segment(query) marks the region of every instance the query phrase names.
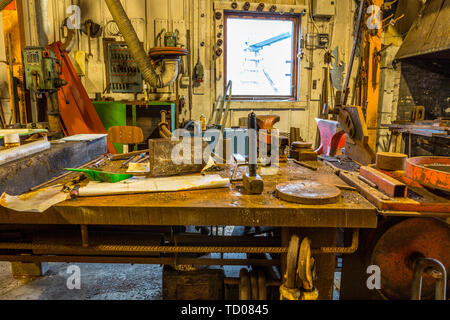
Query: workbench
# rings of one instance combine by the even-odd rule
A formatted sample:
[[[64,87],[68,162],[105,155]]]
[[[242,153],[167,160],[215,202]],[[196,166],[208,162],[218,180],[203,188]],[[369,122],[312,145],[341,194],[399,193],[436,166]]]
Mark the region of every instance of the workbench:
[[[323,205],[303,205],[285,202],[276,198],[274,194],[275,187],[278,183],[295,180],[310,179],[325,183],[347,184],[331,173],[324,164],[317,173],[292,163],[282,166],[279,175],[264,177],[265,189],[263,195],[245,195],[240,184],[235,184],[227,188],[166,193],[157,193],[80,198],[61,203],[43,213],[22,213],[0,208],[0,224],[52,224],[117,225],[141,225],[175,226],[194,225],[298,227],[365,228],[375,228],[377,223],[376,208],[355,191],[342,191],[343,199],[340,203]]]
[[[123,230],[153,226],[216,226],[281,227],[281,247],[287,247],[292,234],[299,234],[300,238],[306,236],[311,239],[313,248],[325,247],[336,247],[337,228],[356,229],[377,227],[377,209],[354,190],[342,190],[342,198],[339,203],[323,205],[303,205],[285,202],[276,198],[274,191],[277,184],[282,182],[305,179],[338,185],[345,189],[346,184],[336,176],[328,166],[321,164],[316,172],[291,162],[282,165],[278,174],[271,176],[263,176],[265,189],[262,195],[246,195],[240,182],[234,183],[227,188],[178,192],[78,198],[58,204],[43,213],[26,213],[16,212],[0,207],[0,230],[14,230],[25,228],[65,230],[66,226],[71,225],[87,237],[87,229],[100,226],[119,227]],[[111,253],[97,257],[93,254],[81,255],[76,249],[73,253],[60,256],[54,254],[44,255],[20,255],[23,251],[3,251],[0,245],[0,260],[11,261],[56,262],[61,261],[76,262],[129,263],[172,264],[174,260],[165,256],[146,255],[127,256]],[[321,254],[316,258],[319,276],[318,285],[321,299],[330,299],[333,285],[335,262],[335,254]],[[182,264],[251,265],[258,263],[257,259],[222,259],[207,261],[212,259],[187,258],[183,259],[179,257],[176,263]],[[256,238],[254,246],[265,246],[258,243],[264,238]],[[226,170],[218,174],[230,177],[230,171]],[[278,260],[272,260],[269,264],[276,264]]]

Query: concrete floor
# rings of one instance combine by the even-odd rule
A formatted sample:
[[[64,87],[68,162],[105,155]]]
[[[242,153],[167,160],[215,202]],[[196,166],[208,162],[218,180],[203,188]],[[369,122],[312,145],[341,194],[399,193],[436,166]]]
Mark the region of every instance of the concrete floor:
[[[111,264],[76,264],[81,269],[81,290],[68,290],[66,283],[69,276],[67,269],[72,264],[60,263],[49,263],[49,269],[44,276],[34,280],[26,282],[14,279],[10,271],[10,262],[0,262],[0,300],[162,300],[162,268],[157,265],[133,265]],[[340,272],[336,272],[335,285],[333,296],[334,300],[339,300]],[[226,267],[225,272],[227,277],[238,277],[240,267]]]
[[[66,284],[67,280],[70,275],[67,271],[69,264],[63,263],[50,263],[48,272],[42,277],[27,283],[14,279],[11,274],[10,269],[10,263],[0,262],[0,300],[162,300],[161,266],[155,265],[88,264],[75,264],[81,268],[81,290],[69,290]]]

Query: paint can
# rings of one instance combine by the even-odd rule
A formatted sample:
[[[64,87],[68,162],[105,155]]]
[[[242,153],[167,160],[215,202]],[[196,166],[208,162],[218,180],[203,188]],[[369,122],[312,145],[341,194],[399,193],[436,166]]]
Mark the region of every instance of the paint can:
[[[19,134],[8,134],[4,136],[4,144],[5,150],[15,148],[20,146],[20,139]]]

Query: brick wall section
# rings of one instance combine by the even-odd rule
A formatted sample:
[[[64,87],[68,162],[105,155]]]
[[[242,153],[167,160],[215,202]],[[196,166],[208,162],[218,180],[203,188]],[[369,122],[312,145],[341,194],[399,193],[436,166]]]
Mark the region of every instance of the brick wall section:
[[[424,59],[409,59],[402,61],[401,66],[402,73],[400,85],[398,111],[398,120],[410,120],[414,106],[424,105],[426,109],[426,120],[432,120],[441,117],[450,117],[450,64],[449,60]]]

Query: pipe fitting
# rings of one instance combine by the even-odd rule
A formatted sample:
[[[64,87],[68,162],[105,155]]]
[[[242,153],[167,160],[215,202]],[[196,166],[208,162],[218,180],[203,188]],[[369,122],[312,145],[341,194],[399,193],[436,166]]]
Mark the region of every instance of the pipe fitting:
[[[120,0],[105,0],[107,6],[123,37],[142,74],[143,79],[152,87],[161,88],[171,85],[175,81],[178,76],[179,64],[179,58],[174,59],[172,58],[163,60],[162,69],[160,73],[156,72],[151,60],[147,55],[141,42],[137,35],[135,30],[122,5]]]
[[[169,59],[163,59],[162,64],[162,68],[160,76],[160,87],[158,88],[161,88],[169,86],[174,83],[178,76],[179,72],[180,59],[178,58],[173,58]]]

